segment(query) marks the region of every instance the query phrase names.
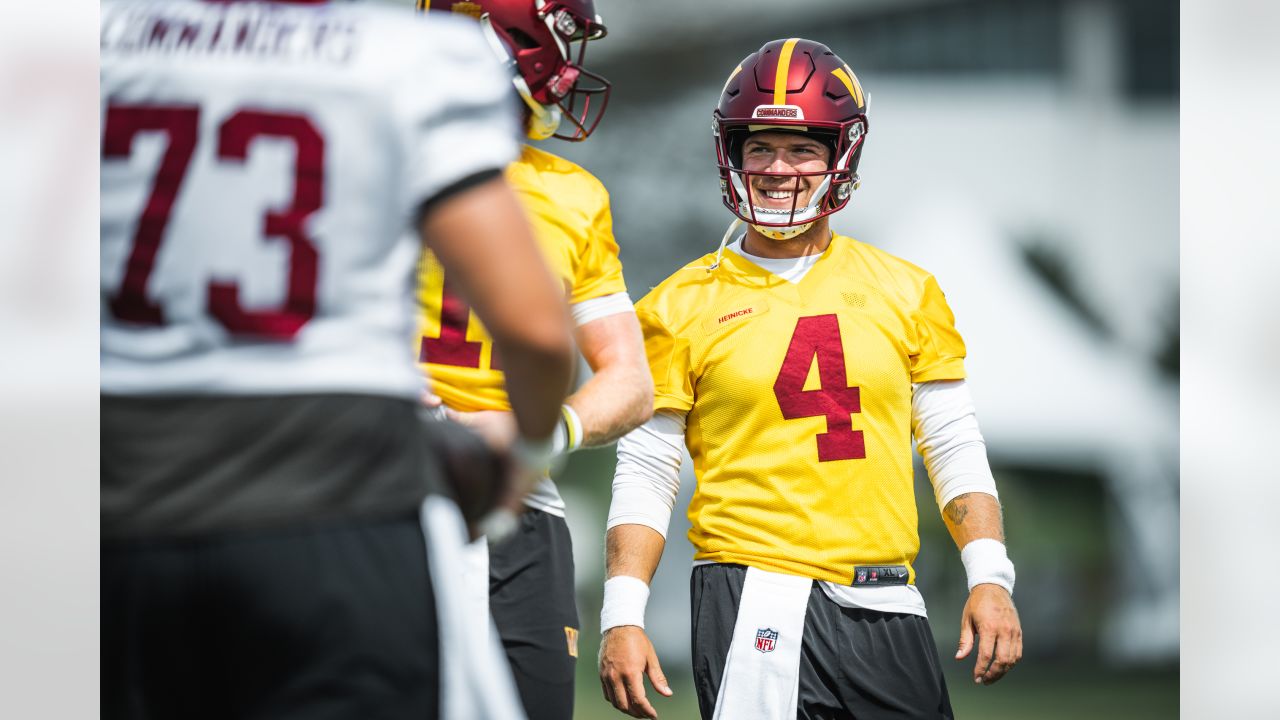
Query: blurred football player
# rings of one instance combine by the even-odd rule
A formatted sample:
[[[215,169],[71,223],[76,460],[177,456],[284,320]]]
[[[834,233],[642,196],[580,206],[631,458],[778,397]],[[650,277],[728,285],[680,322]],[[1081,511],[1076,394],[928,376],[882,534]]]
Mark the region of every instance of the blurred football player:
[[[543,263],[524,213],[500,172],[518,153],[517,117],[507,77],[473,24],[446,18],[430,23],[408,9],[275,3],[107,2],[101,14],[101,425],[103,716],[110,718],[517,718],[523,716],[496,642],[491,651],[456,633],[463,601],[455,594],[464,529],[456,508],[441,496],[442,474],[418,420],[422,375],[404,349],[414,329],[413,289],[423,238],[487,327],[510,366],[506,377],[515,419],[513,454],[534,466],[545,463],[571,370],[570,327],[559,287]]]
[[[594,374],[565,401],[556,438],[558,451],[610,443],[652,416],[652,386],[639,325],[625,286],[613,230],[608,194],[600,182],[581,166],[527,144],[505,173],[530,217],[543,254],[559,280],[572,311],[577,345]],[[486,600],[513,669],[525,708],[531,719],[567,719],[572,717],[579,622],[575,603],[573,558],[564,502],[551,479],[546,476],[524,502],[527,508],[512,536],[472,547],[474,607],[483,623]],[[610,83],[583,66],[587,44],[604,36],[606,29],[591,0],[480,0],[469,2],[420,2],[420,7],[475,16],[494,50],[510,68],[528,139],[585,140],[596,127],[609,97]],[[455,294],[452,276],[429,256],[423,266],[421,285],[422,324],[417,356],[428,369],[432,389],[455,418],[491,436],[510,433],[510,408],[503,377],[515,366]]]
[[[688,510],[695,555],[692,584],[694,680],[702,718],[951,718],[952,712],[913,565],[919,545],[910,442],[915,436],[947,525],[964,559],[970,588],[957,658],[968,654],[978,636],[977,683],[996,682],[1021,658],[1021,631],[1011,597],[1015,573],[1004,549],[1000,506],[966,385],[963,342],[936,279],[918,267],[829,229],[828,217],[849,203],[867,133],[866,96],[851,68],[821,43],[795,38],[770,42],[743,60],[726,81],[713,119],[723,202],[736,217],[717,252],[678,270],[637,304],[656,387],[655,418],[621,440],[608,527],[600,673],[606,699],[634,717],[657,717],[643,687],[644,675],[661,694],[671,694],[644,628],[644,608],[677,494],[682,445],[692,456],[698,484]]]

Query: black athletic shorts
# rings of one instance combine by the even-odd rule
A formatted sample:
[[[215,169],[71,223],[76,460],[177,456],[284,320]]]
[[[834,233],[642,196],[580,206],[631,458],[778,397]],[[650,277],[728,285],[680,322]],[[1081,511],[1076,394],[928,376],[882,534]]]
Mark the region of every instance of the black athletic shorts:
[[[799,720],[824,720],[935,719],[954,718],[928,620],[921,616],[846,608],[835,604],[815,581],[811,587],[805,620],[799,672]],[[710,720],[713,715],[746,575],[746,566],[727,564],[711,564],[694,567],[691,579],[692,651],[695,683],[701,717]]]
[[[316,720],[360,718],[432,719],[439,717],[438,629],[422,529],[415,512],[396,519],[153,540],[105,540],[101,552],[101,710],[105,720],[206,719]]]
[[[569,720],[573,717],[574,680],[579,624],[574,591],[574,569],[570,535],[565,518],[531,508],[521,516],[519,530],[503,542],[490,547],[490,607],[502,644],[511,664],[522,703],[530,720]]]
[[[418,506],[442,484],[414,401],[362,395],[318,395],[225,397],[214,396],[102,397],[101,594],[103,716],[107,718],[434,718],[439,715],[438,627]]]
[[[299,526],[305,523],[384,518],[415,510],[427,494],[445,492],[428,435],[438,432],[436,424],[421,422],[415,402],[398,398],[344,394],[268,396],[101,396],[101,533],[104,538],[150,538]]]

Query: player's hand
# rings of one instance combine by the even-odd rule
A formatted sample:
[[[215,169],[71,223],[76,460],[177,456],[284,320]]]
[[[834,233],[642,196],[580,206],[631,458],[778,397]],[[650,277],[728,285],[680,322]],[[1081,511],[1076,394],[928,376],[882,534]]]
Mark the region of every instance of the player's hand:
[[[604,633],[600,647],[599,664],[600,679],[604,696],[618,710],[632,717],[656,719],[659,715],[646,698],[643,678],[647,676],[652,687],[663,696],[669,697],[673,694],[662,671],[653,647],[643,629],[637,626],[627,625],[612,628]]]
[[[519,434],[514,414],[506,411],[487,411],[461,412],[445,407],[446,417],[477,434],[496,452],[507,458],[507,482],[491,508],[496,514],[483,523],[492,540],[501,539],[500,534],[515,529],[511,521],[524,510],[523,500],[535,487],[542,476],[543,469],[525,467],[512,456],[511,452]]]
[[[428,389],[423,389],[420,395],[420,400],[422,408],[424,408],[424,416],[432,420],[443,420],[447,419],[447,412],[442,399],[433,393]]]
[[[973,649],[976,634],[978,643],[978,652],[974,672],[975,683],[988,685],[997,681],[1016,665],[1022,655],[1022,632],[1017,612],[1010,595],[1004,588],[993,584],[975,585],[963,610],[959,646],[955,659],[964,659]]]
[[[512,463],[507,453],[497,451],[476,433],[452,421],[439,419],[425,421],[423,428],[433,455],[438,462],[445,482],[465,521],[472,541],[480,536],[479,524],[494,508],[502,505],[512,491]]]
[[[518,431],[514,414],[506,411],[492,411],[460,412],[446,407],[445,412],[448,418],[468,428],[482,437],[496,450],[506,452],[510,450],[518,435]]]
[[[462,412],[445,407],[445,413],[447,418],[465,427],[483,438],[487,444],[497,452],[509,457],[519,433],[514,414],[507,411],[486,411]],[[512,475],[509,491],[503,502],[498,502],[499,507],[506,506],[515,511],[519,510],[524,496],[531,490],[538,480],[538,474],[533,469],[521,468],[513,459],[511,463]]]

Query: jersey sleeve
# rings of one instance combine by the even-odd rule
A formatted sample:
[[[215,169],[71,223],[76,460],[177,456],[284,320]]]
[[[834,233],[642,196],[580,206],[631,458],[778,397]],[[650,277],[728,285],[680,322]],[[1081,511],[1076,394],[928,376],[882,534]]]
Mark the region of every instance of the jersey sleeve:
[[[648,310],[638,309],[637,314],[643,333],[647,358],[655,386],[654,410],[673,410],[680,414],[687,413],[692,407],[694,398],[691,375],[689,344],[687,340],[672,333],[656,314]]]
[[[911,358],[911,381],[917,383],[938,380],[958,380],[966,378],[963,362],[966,352],[963,340],[955,327],[954,317],[938,284],[933,276],[928,276],[924,282],[919,304],[913,314],[913,319],[917,337],[917,352]]]
[[[542,254],[553,274],[562,284],[567,294],[575,282],[575,265],[576,245],[573,240],[574,232],[567,222],[566,216],[545,196],[522,189],[519,183],[513,182]],[[508,170],[508,179],[512,178]]]
[[[590,226],[587,231],[587,239],[570,299],[571,304],[609,295],[626,292],[626,288],[618,246],[614,237],[609,199],[607,193],[601,188],[601,198],[590,221]]]
[[[499,171],[517,157],[519,148],[516,107],[509,77],[489,50],[476,24],[448,18],[435,18],[423,28],[421,53],[396,84],[393,111],[403,141],[405,207],[415,210],[455,184],[488,171]]]

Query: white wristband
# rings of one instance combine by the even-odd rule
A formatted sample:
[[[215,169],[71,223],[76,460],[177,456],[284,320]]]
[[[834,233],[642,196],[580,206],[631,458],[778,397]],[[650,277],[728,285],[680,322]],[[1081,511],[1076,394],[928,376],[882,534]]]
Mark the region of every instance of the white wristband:
[[[628,625],[644,628],[644,613],[650,591],[649,586],[638,578],[627,576],[615,576],[605,581],[600,627],[602,634],[613,627]]]
[[[558,455],[572,452],[581,446],[583,438],[583,429],[581,421],[575,410],[570,405],[562,405],[560,422],[558,422],[552,437],[553,451]]]
[[[965,568],[970,592],[978,584],[994,584],[1002,587],[1012,594],[1015,580],[1014,564],[1008,559],[1005,544],[991,538],[980,538],[969,543],[961,550],[961,558]]]

